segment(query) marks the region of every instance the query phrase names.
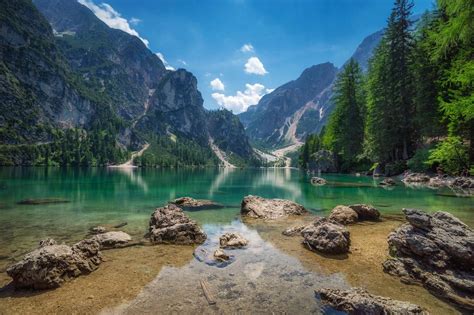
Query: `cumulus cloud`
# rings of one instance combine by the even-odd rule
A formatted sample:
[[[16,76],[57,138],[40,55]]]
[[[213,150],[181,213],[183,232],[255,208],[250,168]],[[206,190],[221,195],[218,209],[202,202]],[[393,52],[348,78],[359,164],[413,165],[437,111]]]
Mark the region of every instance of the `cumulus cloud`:
[[[164,57],[162,53],[158,52],[157,54],[156,52],[156,56],[162,61],[164,65],[167,70],[171,70],[173,71],[176,69],[170,65]]]
[[[244,69],[246,73],[250,74],[263,75],[267,74],[268,73],[264,67],[264,66],[260,60],[256,57],[252,57],[250,58],[249,58],[246,64]]]
[[[254,48],[252,44],[248,43],[249,44],[244,44],[240,49],[240,51],[245,53],[246,52],[254,52]]]
[[[225,89],[225,87],[223,83],[219,78],[216,78],[210,82],[210,87],[211,85],[212,90],[219,91],[224,91]]]
[[[246,88],[243,92],[241,91],[237,91],[236,95],[231,95],[227,96],[221,93],[214,93],[210,96],[221,106],[232,111],[236,114],[246,111],[249,106],[257,104],[262,97],[266,94],[266,88],[261,84],[257,83],[255,84],[245,84]]]
[[[130,26],[130,24],[135,25],[139,20],[135,18],[131,18],[130,22],[126,19],[122,17],[120,13],[113,9],[113,7],[106,3],[101,3],[97,5],[91,0],[78,0],[79,3],[85,6],[91,10],[97,17],[110,27],[112,28],[121,30],[129,34],[138,37],[148,48],[149,44],[149,41],[141,37],[137,31]]]

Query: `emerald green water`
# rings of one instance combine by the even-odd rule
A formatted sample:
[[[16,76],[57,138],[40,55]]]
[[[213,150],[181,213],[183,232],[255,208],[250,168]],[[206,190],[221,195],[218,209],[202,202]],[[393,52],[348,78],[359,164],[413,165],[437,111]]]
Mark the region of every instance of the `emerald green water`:
[[[217,227],[231,223],[239,215],[239,206],[243,197],[250,194],[266,197],[289,199],[299,202],[317,214],[325,215],[335,206],[340,204],[367,203],[373,204],[384,214],[400,214],[403,207],[414,207],[430,211],[443,210],[451,212],[469,225],[474,225],[474,198],[456,197],[449,189],[439,190],[406,187],[400,182],[391,190],[378,187],[378,181],[368,177],[358,177],[350,175],[323,175],[328,181],[327,185],[316,187],[309,183],[309,176],[298,170],[282,169],[246,169],[242,170],[192,169],[181,170],[163,169],[131,169],[127,170],[96,168],[89,169],[1,168],[0,173],[0,267],[34,247],[41,238],[51,237],[68,243],[84,238],[89,228],[98,225],[116,225],[123,222],[129,223],[121,229],[136,237],[141,237],[146,231],[149,217],[155,208],[164,205],[168,200],[183,196],[211,199],[226,205],[224,209],[194,212],[188,213],[206,228]],[[47,198],[51,197],[69,199],[70,203],[42,205],[18,205],[18,201],[29,198]]]

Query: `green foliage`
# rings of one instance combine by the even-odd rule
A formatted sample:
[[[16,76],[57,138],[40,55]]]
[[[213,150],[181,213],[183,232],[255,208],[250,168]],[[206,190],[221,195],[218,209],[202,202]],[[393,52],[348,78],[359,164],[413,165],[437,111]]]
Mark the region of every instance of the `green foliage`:
[[[430,152],[431,148],[429,147],[423,147],[416,150],[416,151],[412,158],[411,158],[407,161],[407,165],[410,170],[417,172],[425,172],[431,169],[431,164],[432,163],[428,162],[430,156]]]
[[[363,141],[364,127],[365,97],[363,89],[363,82],[361,70],[357,62],[351,59],[338,76],[335,84],[334,95],[335,108],[330,117],[326,132],[323,141],[326,148],[335,153],[338,157],[338,162],[340,170],[345,171],[349,170],[355,166],[358,161],[358,156],[361,154]]]
[[[463,143],[462,139],[459,137],[449,137],[436,146],[436,148],[430,151],[430,155],[427,163],[433,164],[437,164],[441,165],[444,171],[451,174],[459,174],[463,169],[469,170],[469,162],[468,149],[467,145]]]
[[[307,136],[305,143],[300,150],[300,153],[298,159],[298,164],[300,168],[307,169],[308,165],[314,153],[318,151],[322,148],[322,143],[320,135],[314,134]]]

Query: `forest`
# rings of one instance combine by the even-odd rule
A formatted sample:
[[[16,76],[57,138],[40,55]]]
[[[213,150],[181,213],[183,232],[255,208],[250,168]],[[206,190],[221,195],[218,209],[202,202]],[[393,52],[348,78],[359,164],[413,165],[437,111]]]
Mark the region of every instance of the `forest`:
[[[471,0],[450,1],[439,0],[436,9],[425,13],[416,21],[412,20],[413,2],[408,0],[396,0],[388,19],[383,38],[372,56],[367,73],[363,73],[355,60],[349,61],[338,75],[333,99],[335,108],[330,117],[328,125],[318,134],[309,135],[300,153],[299,164],[302,169],[316,168],[323,163],[321,151],[331,152],[337,171],[344,172],[378,170],[388,176],[398,174],[407,169],[414,171],[430,171],[458,175],[474,174],[474,13]]]

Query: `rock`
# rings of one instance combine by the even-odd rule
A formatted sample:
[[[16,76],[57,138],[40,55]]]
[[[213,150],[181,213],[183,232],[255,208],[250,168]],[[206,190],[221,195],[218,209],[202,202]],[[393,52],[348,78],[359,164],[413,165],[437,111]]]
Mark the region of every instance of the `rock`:
[[[335,222],[345,225],[354,223],[358,221],[358,213],[349,207],[341,205],[338,205],[332,210],[328,219]]]
[[[23,259],[8,268],[7,273],[13,280],[13,285],[18,288],[47,289],[59,287],[63,282],[75,277],[89,273],[95,270],[101,262],[100,246],[98,242],[90,239],[86,239],[72,246],[65,245],[49,245],[45,244],[37,249],[25,255]]]
[[[402,209],[408,222],[389,234],[388,240],[390,252],[393,257],[384,262],[383,267],[385,272],[395,276],[399,276],[404,283],[420,283],[432,293],[470,311],[474,310],[474,234],[473,230],[451,214],[444,212],[437,212],[431,215],[417,209]]]
[[[114,228],[120,228],[125,226],[129,223],[127,222],[123,222],[119,224],[114,226]]]
[[[361,288],[352,288],[347,290],[333,289],[326,289],[325,288],[315,290],[315,293],[319,295],[323,303],[329,305],[339,311],[346,312],[349,314],[366,314],[370,315],[393,314],[428,314],[420,306],[406,302],[395,300],[385,297],[373,295]]]
[[[318,218],[311,224],[304,229],[301,233],[304,239],[303,244],[307,246],[311,250],[329,254],[343,254],[349,252],[350,242],[350,233],[344,226],[335,222],[328,221],[327,219],[322,218]]]
[[[292,201],[280,199],[267,199],[257,196],[250,195],[243,198],[241,205],[241,215],[254,218],[273,219],[277,219],[289,216],[290,215],[301,215],[307,213],[307,210],[301,205]]]
[[[210,200],[200,199],[194,199],[190,197],[182,197],[169,202],[172,204],[174,204],[180,207],[185,210],[194,211],[192,210],[212,209],[216,209],[223,208],[224,206],[215,202]]]
[[[97,227],[93,227],[89,229],[90,234],[97,234],[106,233],[107,231],[107,229],[105,227],[101,226],[95,226]]]
[[[226,254],[223,249],[218,248],[214,253],[214,257],[216,260],[223,261],[228,261],[230,259],[229,255]]]
[[[433,188],[437,188],[441,187],[450,186],[451,180],[447,177],[440,176],[436,176],[429,179],[428,186]]]
[[[19,201],[17,204],[26,205],[36,205],[49,204],[68,203],[70,202],[70,200],[59,198],[40,198],[38,199],[27,199]]]
[[[382,186],[395,186],[396,184],[395,180],[394,180],[391,178],[386,178],[380,182],[379,185]]]
[[[110,231],[112,232],[107,232],[98,234],[91,238],[96,241],[100,244],[102,250],[103,249],[107,249],[121,247],[125,245],[132,240],[131,236],[128,234],[124,232],[120,231]]]
[[[319,185],[324,185],[328,182],[324,179],[319,177],[312,177],[311,179],[311,183],[312,185],[316,185],[321,186]]]
[[[474,189],[474,179],[469,177],[457,177],[452,181],[453,182],[449,185],[454,188],[467,189]]]
[[[288,236],[294,236],[301,235],[302,230],[308,226],[306,225],[300,225],[296,226],[290,227],[286,229],[282,232],[283,235]]]
[[[359,221],[364,220],[379,220],[380,216],[380,212],[374,207],[370,205],[362,204],[356,204],[347,206],[356,212],[357,212]]]
[[[403,182],[408,184],[419,183],[426,183],[430,181],[430,177],[428,175],[420,173],[408,173],[402,180]]]
[[[228,232],[228,233],[223,234],[219,239],[220,246],[223,248],[234,247],[232,248],[237,248],[246,246],[248,244],[248,240],[247,240],[241,235],[237,233],[232,232]]]
[[[191,244],[201,244],[206,240],[207,236],[201,229],[196,222],[192,220],[185,214],[181,208],[173,204],[169,204],[169,205],[156,209],[152,215],[149,224],[149,232],[148,236],[153,243],[167,243],[188,245]]]
[[[55,240],[51,238],[46,238],[48,239],[41,240],[39,243],[39,248],[46,246],[55,245],[57,245],[57,242]]]

